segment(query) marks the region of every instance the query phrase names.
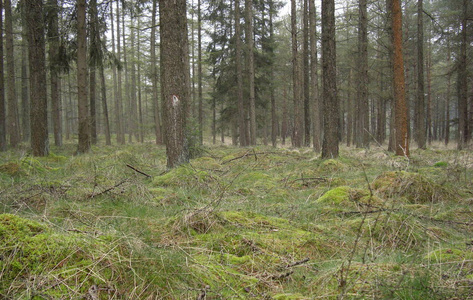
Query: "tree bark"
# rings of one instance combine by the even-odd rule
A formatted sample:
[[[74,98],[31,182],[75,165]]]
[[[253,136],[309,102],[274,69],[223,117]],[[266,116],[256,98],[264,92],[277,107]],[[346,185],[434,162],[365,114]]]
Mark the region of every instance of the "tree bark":
[[[324,123],[324,137],[322,147],[322,159],[335,158],[339,156],[339,141],[338,137],[339,129],[339,103],[337,94],[336,73],[336,55],[335,32],[335,7],[334,0],[322,0],[322,65],[323,71],[322,75],[323,79]]]
[[[235,44],[236,50],[235,57],[236,55],[235,62],[236,66],[237,86],[238,122],[239,134],[240,138],[240,146],[248,146],[249,143],[248,132],[246,124],[246,112],[245,105],[243,97],[243,75],[241,58],[242,58],[241,30],[240,19],[240,0],[235,0],[234,4],[235,8]]]
[[[3,45],[3,1],[0,0],[0,151],[7,151],[6,130],[6,108],[5,101],[4,80],[4,76]]]
[[[124,123],[125,123],[123,111],[122,83],[122,69],[121,67],[117,69],[117,95],[116,99],[117,103],[117,109],[116,114],[118,115],[117,122],[118,120],[117,128],[118,126],[117,135],[117,140],[119,144],[126,144],[125,133],[125,127]],[[117,32],[116,30],[117,38],[117,43],[116,47],[117,51],[117,60],[121,65],[121,43],[120,34],[121,36],[120,27],[120,21],[121,23],[120,14],[120,8],[119,1],[117,1],[116,12],[116,18]]]
[[[31,138],[30,125],[30,106],[28,90],[29,89],[28,76],[28,71],[27,73],[28,66],[28,62],[27,58],[28,54],[27,28],[25,18],[24,6],[22,6],[22,39],[21,62],[21,85],[22,119],[22,138],[24,142],[29,142]]]
[[[292,143],[294,147],[302,147],[303,131],[303,120],[301,103],[300,86],[301,88],[300,82],[299,71],[300,73],[299,64],[298,52],[297,33],[298,30],[297,25],[297,19],[296,0],[291,0],[291,32],[292,48],[293,80],[293,92],[294,114],[294,125],[292,137]]]
[[[402,16],[400,0],[392,0],[392,5],[391,9],[392,13],[392,20],[393,42],[394,52],[393,56],[394,76],[393,81],[395,105],[395,149],[396,155],[403,156],[409,156],[408,120],[407,115],[407,110],[405,92],[404,64],[403,55],[402,30]]]
[[[8,132],[11,147],[16,148],[21,140],[20,135],[18,107],[18,101],[16,89],[16,80],[14,60],[13,30],[12,9],[11,4],[11,0],[4,0],[5,18],[5,30],[7,70],[7,85],[8,89],[7,93],[8,109],[8,116],[7,120],[8,124]]]
[[[310,50],[311,82],[312,90],[311,99],[313,111],[312,116],[312,123],[313,127],[312,132],[312,139],[314,151],[319,152],[321,148],[320,142],[321,140],[321,107],[319,94],[318,71],[317,43],[316,20],[316,9],[314,0],[309,0],[309,10],[310,32]]]
[[[426,130],[425,115],[425,103],[424,72],[424,44],[423,9],[423,0],[418,0],[417,3],[417,99],[415,107],[415,114],[416,116],[414,120],[415,128],[416,140],[419,149],[426,149],[426,135],[425,128]]]
[[[198,54],[197,69],[198,83],[198,112],[199,132],[200,144],[203,145],[203,129],[204,131],[203,125],[204,121],[203,100],[203,84],[202,61],[202,14],[201,9],[202,1],[198,0],[197,18],[198,26],[197,30],[198,30],[197,44],[198,48],[197,50]]]
[[[86,24],[86,0],[77,0],[77,18],[78,22],[77,24],[78,28],[77,45],[78,45],[77,52],[77,74],[78,96],[78,121],[79,119],[78,145],[77,152],[81,154],[90,151],[90,127],[89,104],[87,96],[87,47]]]
[[[310,57],[309,46],[309,0],[304,0],[303,11],[303,75],[303,96],[304,118],[304,144],[306,147],[310,147],[311,131],[311,126],[310,103],[311,102],[310,95],[310,70],[309,57]]]
[[[42,1],[32,0],[25,0],[26,23],[28,30],[28,47],[29,59],[30,81],[30,94],[31,108],[30,112],[31,124],[31,143],[33,156],[47,156],[49,152],[48,125],[47,112],[46,69],[45,44],[45,40],[44,36],[45,32],[43,14],[43,5]]]
[[[367,50],[368,43],[367,20],[367,0],[359,0],[358,46],[357,75],[357,106],[356,117],[358,120],[356,124],[358,125],[356,129],[356,146],[359,148],[369,148],[369,135],[370,131],[369,124],[369,112],[368,89],[368,48]]]
[[[150,48],[151,68],[152,72],[151,77],[152,82],[153,100],[154,115],[155,127],[155,132],[156,144],[159,145],[163,144],[163,135],[161,129],[161,117],[160,102],[158,94],[158,72],[156,54],[156,28],[157,24],[156,20],[157,8],[157,0],[153,0],[152,11],[152,23],[150,43],[151,43]]]
[[[245,0],[245,11],[246,31],[245,35],[246,39],[247,67],[249,104],[250,128],[250,137],[249,141],[251,145],[256,145],[257,128],[256,119],[255,87],[255,75],[254,54],[253,50],[254,46],[253,35],[253,0]]]
[[[163,110],[164,114],[165,139],[168,168],[172,168],[189,161],[189,157],[187,141],[186,123],[188,115],[188,105],[190,98],[190,81],[189,58],[186,6],[186,0],[180,0],[173,1],[165,0],[159,0],[160,17],[161,41],[160,47],[161,51],[161,89],[164,108]]]
[[[459,120],[458,129],[458,140],[457,149],[461,150],[465,148],[467,144],[469,132],[468,131],[468,90],[467,83],[468,85],[467,54],[467,22],[468,0],[463,0],[463,11],[461,21],[461,35],[460,52],[458,68],[458,78],[457,82],[458,86],[458,116]]]

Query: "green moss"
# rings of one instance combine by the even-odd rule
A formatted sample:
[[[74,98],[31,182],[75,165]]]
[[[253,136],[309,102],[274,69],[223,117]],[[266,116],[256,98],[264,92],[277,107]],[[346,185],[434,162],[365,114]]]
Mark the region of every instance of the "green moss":
[[[436,162],[434,165],[434,167],[441,168],[447,167],[448,165],[448,163],[444,161],[438,161],[440,162]]]
[[[198,169],[219,169],[222,167],[220,163],[218,161],[211,157],[202,157],[192,160],[192,166]]]
[[[167,173],[161,176],[155,177],[153,180],[153,184],[156,186],[173,187],[192,186],[199,183],[205,182],[210,179],[208,172],[199,170],[193,168],[188,165],[182,165],[178,167],[171,170]]]
[[[436,250],[430,252],[424,256],[424,260],[432,261],[437,263],[454,262],[461,262],[467,260],[473,260],[473,252],[470,250],[463,250],[456,248],[444,248]]]
[[[298,293],[294,294],[290,293],[285,293],[283,294],[277,294],[272,297],[273,299],[278,300],[297,300],[308,299],[307,297],[303,296],[304,295]]]
[[[348,166],[344,163],[339,160],[335,159],[327,159],[329,160],[325,160],[320,164],[319,169],[319,171],[324,172],[335,172],[346,171],[348,168]]]
[[[0,165],[0,173],[3,173],[12,176],[18,176],[22,174],[21,168],[19,164],[14,162],[10,162]]]
[[[347,186],[340,186],[342,187],[337,187],[328,191],[318,199],[316,201],[317,203],[326,204],[331,204],[338,205],[344,202],[346,202],[350,200],[350,194],[351,188]]]

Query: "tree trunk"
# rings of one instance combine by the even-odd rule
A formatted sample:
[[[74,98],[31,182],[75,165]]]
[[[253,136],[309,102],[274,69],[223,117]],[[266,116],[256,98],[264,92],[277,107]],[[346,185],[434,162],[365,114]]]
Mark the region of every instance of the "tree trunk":
[[[189,58],[186,6],[186,0],[180,0],[173,1],[163,0],[159,0],[161,39],[160,50],[161,48],[161,89],[164,108],[164,126],[167,161],[168,168],[172,168],[189,161],[189,157],[187,141],[186,123],[188,115],[188,106],[190,95],[190,81]]]
[[[4,0],[5,18],[5,29],[7,72],[7,85],[8,89],[7,94],[8,98],[8,116],[7,120],[8,124],[8,131],[11,147],[16,148],[21,140],[20,135],[18,107],[18,102],[16,88],[14,57],[13,32],[13,24],[12,15],[11,0]]]
[[[138,131],[137,129],[138,125],[137,120],[138,122],[137,95],[136,67],[135,59],[136,51],[135,35],[134,28],[130,28],[131,58],[130,66],[131,70],[131,82],[130,91],[131,95],[130,100],[130,105],[131,117],[129,122],[130,126],[129,130],[130,136],[134,136],[135,139],[138,143],[139,139]],[[132,15],[132,24],[134,24],[134,18]],[[130,140],[131,143],[131,137]]]
[[[419,149],[426,149],[426,135],[425,131],[426,127],[425,118],[425,103],[424,74],[424,40],[423,17],[423,0],[418,0],[417,3],[417,99],[415,107],[415,117],[414,121],[415,127],[416,140]]]
[[[299,67],[297,35],[298,28],[297,27],[297,19],[296,0],[291,0],[291,19],[292,53],[293,75],[293,92],[294,114],[294,125],[292,139],[292,143],[294,147],[302,147],[303,131],[303,121],[300,92]]]
[[[407,110],[405,92],[404,64],[403,57],[402,28],[402,16],[400,0],[392,0],[392,8],[391,6],[392,16],[393,44],[394,50],[393,59],[394,73],[393,84],[394,88],[395,110],[395,149],[396,155],[405,156],[409,156],[408,120],[407,115]]]
[[[370,131],[369,124],[369,112],[368,89],[368,52],[367,48],[368,44],[367,19],[367,0],[359,0],[359,10],[358,43],[358,52],[359,56],[357,62],[358,69],[357,76],[357,105],[356,118],[358,118],[356,132],[356,146],[359,148],[369,148],[369,135]]]
[[[51,100],[51,111],[55,145],[58,146],[62,146],[61,99],[59,92],[59,71],[57,66],[58,62],[59,35],[58,28],[58,11],[59,9],[57,0],[48,0],[48,29],[49,59],[50,81],[50,88],[51,92],[50,96]]]
[[[459,120],[458,129],[458,142],[457,149],[461,150],[465,148],[467,144],[468,138],[468,90],[467,85],[468,81],[467,58],[467,23],[468,0],[463,0],[463,15],[461,19],[461,36],[460,53],[458,67],[458,78],[457,82],[458,86],[458,116]]]
[[[449,144],[450,134],[450,108],[451,86],[452,85],[451,80],[452,75],[451,75],[450,71],[447,76],[448,76],[447,81],[447,85],[445,109],[445,140],[444,142],[446,146]],[[451,50],[449,40],[447,43],[447,65],[450,66],[451,60]]]
[[[117,109],[116,113],[118,116],[117,120],[118,122],[117,126],[118,128],[117,136],[117,140],[119,144],[126,144],[125,135],[125,128],[124,123],[125,123],[123,111],[122,85],[122,68],[117,68],[117,95],[116,99],[117,103]],[[120,27],[120,21],[121,23],[120,14],[120,6],[118,1],[117,3],[116,11],[117,39],[117,59],[121,64],[121,43],[120,34],[121,36]]]
[[[0,151],[7,151],[6,130],[6,110],[5,102],[4,79],[4,72],[3,49],[3,1],[0,0]]]
[[[271,47],[270,52],[272,62],[271,67],[271,84],[270,91],[271,113],[271,138],[272,146],[275,147],[277,146],[277,133],[278,129],[277,114],[276,99],[275,95],[274,68],[274,51]],[[269,15],[270,39],[272,41],[274,41],[274,26],[273,22],[274,8],[274,1],[270,0]]]
[[[198,0],[197,18],[198,26],[197,31],[198,29],[198,35],[197,39],[198,47],[197,51],[198,51],[197,71],[198,81],[198,112],[199,132],[200,144],[203,145],[203,125],[204,121],[203,120],[204,116],[203,107],[203,84],[202,61],[202,23],[201,0]]]
[[[336,55],[335,32],[335,7],[334,0],[322,0],[322,65],[323,71],[322,75],[323,79],[324,123],[324,137],[322,147],[322,159],[335,158],[339,156],[339,141],[338,137],[339,125],[339,103],[337,95],[336,72]]]
[[[108,114],[107,95],[106,84],[103,64],[101,64],[100,67],[101,90],[102,102],[102,108],[104,116],[104,123],[105,131],[106,145],[111,145],[111,140],[109,116]]]
[[[28,47],[29,59],[30,81],[30,94],[31,108],[30,112],[31,124],[31,143],[33,156],[47,156],[49,152],[48,127],[47,110],[46,71],[45,42],[44,36],[45,32],[43,14],[43,5],[42,1],[32,0],[25,0],[26,23],[28,30]]]
[[[89,104],[87,97],[87,46],[86,23],[86,0],[77,0],[77,17],[78,21],[77,25],[78,27],[77,46],[78,44],[77,53],[77,73],[78,95],[78,118],[79,122],[78,143],[77,153],[87,153],[90,149],[90,129]]]
[[[304,144],[306,147],[310,147],[311,131],[311,127],[310,104],[311,101],[310,96],[310,82],[309,78],[310,72],[309,56],[310,58],[309,45],[309,0],[304,0],[303,11],[303,95],[304,117]]]
[[[30,125],[30,106],[28,90],[29,88],[27,68],[28,68],[28,62],[27,57],[28,53],[27,28],[25,18],[24,6],[22,6],[22,39],[21,62],[21,85],[22,119],[22,138],[24,142],[29,142],[31,138]]]
[[[236,47],[235,60],[236,67],[237,87],[237,93],[238,115],[238,122],[240,141],[240,146],[248,146],[248,131],[246,125],[246,120],[245,105],[243,97],[243,75],[241,58],[242,58],[241,32],[240,19],[240,0],[235,0],[234,4],[235,8],[235,43]]]
[[[314,0],[309,0],[309,10],[310,32],[310,45],[311,79],[312,93],[311,98],[313,110],[312,116],[313,132],[312,131],[313,136],[312,139],[313,143],[314,151],[319,152],[321,147],[320,143],[321,137],[321,109],[319,93],[318,72],[317,42],[316,21],[316,9]]]
[[[157,22],[156,24],[157,4],[157,0],[153,0],[152,13],[152,23],[150,43],[151,43],[150,48],[151,54],[150,52],[152,76],[151,74],[153,97],[154,118],[155,124],[155,130],[156,144],[160,145],[163,144],[163,135],[161,129],[161,117],[160,102],[158,94],[158,72],[156,54],[156,30]]]
[[[249,141],[251,145],[256,145],[257,128],[256,123],[256,115],[255,92],[255,75],[254,54],[253,50],[254,46],[253,35],[253,0],[245,0],[245,13],[246,31],[245,35],[246,39],[247,69],[248,82],[249,108],[249,112],[250,136]]]

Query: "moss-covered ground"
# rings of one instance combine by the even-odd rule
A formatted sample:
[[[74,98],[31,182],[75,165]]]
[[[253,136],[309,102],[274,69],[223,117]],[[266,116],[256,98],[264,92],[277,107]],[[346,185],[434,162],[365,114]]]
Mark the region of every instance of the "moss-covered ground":
[[[311,149],[208,147],[187,165],[166,171],[165,149],[152,144],[116,147],[94,146],[89,154],[74,156],[75,145],[70,144],[60,148],[52,148],[53,154],[43,158],[35,158],[20,150],[0,153],[0,299],[469,299],[473,297],[473,153],[443,149],[413,150],[410,158],[396,157],[380,148],[368,150],[342,148],[340,158],[322,161]]]

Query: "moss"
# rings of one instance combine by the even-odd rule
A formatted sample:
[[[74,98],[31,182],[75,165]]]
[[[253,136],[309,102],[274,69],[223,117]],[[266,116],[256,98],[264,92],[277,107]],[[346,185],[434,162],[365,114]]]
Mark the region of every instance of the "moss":
[[[18,176],[22,174],[23,174],[21,167],[18,163],[13,162],[10,162],[0,165],[0,173],[2,173],[6,174],[10,176]]]
[[[444,161],[438,161],[440,162],[436,162],[434,165],[434,167],[441,168],[447,167],[448,165],[448,163]]]
[[[454,193],[443,186],[434,182],[419,174],[402,171],[396,172],[386,172],[376,178],[371,186],[383,195],[389,197],[396,197],[394,196],[404,197],[411,203],[421,203],[440,202],[452,200],[455,198]]]
[[[153,183],[155,186],[174,187],[190,186],[210,180],[209,173],[204,171],[198,170],[193,168],[188,165],[182,165],[178,167],[173,169],[167,173],[161,176],[156,177],[153,179]]]
[[[303,296],[304,295],[298,293],[294,294],[290,293],[285,293],[283,294],[277,294],[272,297],[273,299],[278,300],[297,300],[308,299],[307,297]]]
[[[444,248],[436,250],[430,252],[424,256],[424,260],[432,261],[437,263],[454,262],[461,262],[467,260],[473,260],[473,252],[470,250],[463,250],[456,248]]]
[[[335,172],[346,171],[348,168],[348,166],[344,163],[339,160],[333,159],[327,159],[329,160],[325,160],[320,164],[319,169],[319,171],[324,172]]]
[[[276,187],[276,183],[273,177],[266,173],[258,171],[254,171],[246,174],[237,179],[236,184],[240,189],[259,189],[268,190],[272,189]]]
[[[192,160],[192,166],[198,169],[219,169],[222,167],[220,163],[218,161],[211,157],[202,157]]]

